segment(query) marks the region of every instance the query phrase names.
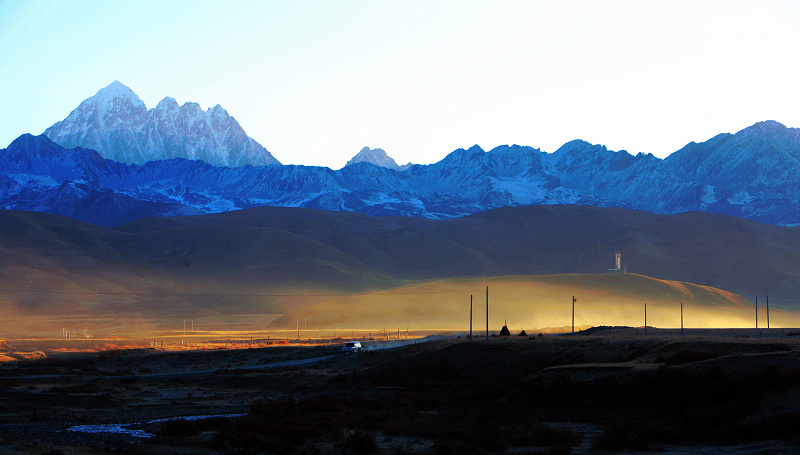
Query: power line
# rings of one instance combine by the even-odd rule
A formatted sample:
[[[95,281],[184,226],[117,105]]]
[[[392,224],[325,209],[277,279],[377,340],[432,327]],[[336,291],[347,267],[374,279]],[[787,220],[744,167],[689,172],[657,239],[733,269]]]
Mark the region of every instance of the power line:
[[[147,293],[125,292],[102,292],[78,291],[27,290],[0,289],[2,293],[54,294],[81,295],[135,296],[142,297],[326,297],[374,295],[408,295],[431,294],[463,294],[468,291],[459,290],[437,291],[416,291],[398,292],[376,291],[367,291],[360,293],[282,293],[272,293],[238,294],[231,293],[221,294],[200,294],[178,293]]]

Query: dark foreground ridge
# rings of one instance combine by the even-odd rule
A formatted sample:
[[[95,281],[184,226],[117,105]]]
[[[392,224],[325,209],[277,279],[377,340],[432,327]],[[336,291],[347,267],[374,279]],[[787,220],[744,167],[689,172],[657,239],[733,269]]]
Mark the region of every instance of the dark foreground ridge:
[[[759,340],[753,331],[735,330],[726,334],[696,330],[682,338],[674,332],[656,330],[644,338],[640,329],[615,327],[610,335],[602,328],[572,336],[491,337],[488,342],[451,338],[356,354],[336,354],[340,346],[183,352],[122,351],[91,355],[71,355],[1,366],[0,445],[11,453],[94,453],[99,450],[127,453],[502,453],[512,450],[524,453],[577,453],[651,451],[676,454],[710,449],[750,455],[769,448],[774,453],[792,453],[799,448],[800,404],[795,395],[800,385],[800,330],[771,331]],[[126,429],[155,435],[148,438],[123,434],[67,432],[74,425],[117,424]],[[257,365],[330,355],[334,357],[312,363],[261,368]],[[194,369],[202,372],[182,377],[158,373]],[[218,417],[196,420],[178,418],[203,415]]]

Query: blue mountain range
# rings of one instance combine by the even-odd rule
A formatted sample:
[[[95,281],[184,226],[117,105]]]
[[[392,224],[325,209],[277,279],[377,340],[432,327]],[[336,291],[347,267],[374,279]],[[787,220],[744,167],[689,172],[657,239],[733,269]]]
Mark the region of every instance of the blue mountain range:
[[[664,214],[699,211],[730,215],[772,224],[799,225],[800,217],[800,129],[788,128],[775,121],[764,121],[733,134],[721,134],[701,143],[691,143],[662,160],[650,154],[631,154],[578,140],[569,142],[553,153],[518,145],[497,147],[487,152],[477,146],[454,151],[437,163],[393,169],[363,161],[351,163],[338,171],[323,167],[272,164],[259,166],[224,167],[182,157],[128,164],[105,158],[92,149],[62,147],[45,136],[22,135],[0,153],[0,208],[54,213],[103,226],[115,226],[146,217],[214,213],[265,205],[362,212],[373,215],[399,215],[439,219],[457,217],[500,207],[546,204],[579,204],[639,209]]]

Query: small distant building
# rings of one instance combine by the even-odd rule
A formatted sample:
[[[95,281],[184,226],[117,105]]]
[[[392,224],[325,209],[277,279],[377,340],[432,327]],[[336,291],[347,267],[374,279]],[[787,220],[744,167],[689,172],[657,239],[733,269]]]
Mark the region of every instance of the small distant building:
[[[626,267],[622,267],[621,262],[621,254],[618,250],[615,254],[615,267],[607,270],[607,273],[611,273],[624,274],[626,273]]]
[[[509,330],[507,326],[507,321],[505,321],[505,323],[501,330],[499,334],[499,336],[509,336],[511,335]]]

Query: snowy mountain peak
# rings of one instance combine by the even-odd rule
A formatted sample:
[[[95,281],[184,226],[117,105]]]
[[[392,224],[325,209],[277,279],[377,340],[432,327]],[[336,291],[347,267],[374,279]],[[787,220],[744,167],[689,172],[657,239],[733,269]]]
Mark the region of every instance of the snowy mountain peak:
[[[96,150],[104,157],[120,162],[141,164],[149,161],[179,158],[204,161],[215,166],[234,167],[251,165],[258,166],[280,164],[266,149],[247,135],[235,119],[219,105],[204,112],[198,103],[187,102],[180,106],[174,98],[166,97],[153,109],[148,110],[142,100],[129,88],[117,80],[83,102],[64,120],[56,123],[43,132],[53,141],[66,148],[82,147]]]
[[[215,118],[231,118],[230,114],[223,108],[218,104],[212,108],[208,109],[208,115]]]
[[[788,128],[781,123],[777,121],[773,120],[766,120],[758,122],[747,128],[745,130],[753,128],[761,128],[764,130],[784,130]]]
[[[398,165],[393,158],[389,157],[384,150],[379,148],[371,149],[368,147],[364,147],[352,159],[347,162],[346,167],[361,162],[366,162],[378,166],[401,171],[410,167],[411,163],[403,166]]]
[[[782,135],[795,129],[792,128],[788,128],[784,125],[774,120],[769,120],[767,121],[762,121],[748,127],[736,133],[736,135],[747,136],[767,136]]]
[[[90,100],[96,101],[98,105],[107,105],[120,101],[118,100],[128,101],[133,107],[147,109],[144,103],[129,87],[116,80],[97,92]]]
[[[166,97],[160,101],[157,105],[155,109],[158,110],[176,110],[180,107],[178,103],[173,97]]]

